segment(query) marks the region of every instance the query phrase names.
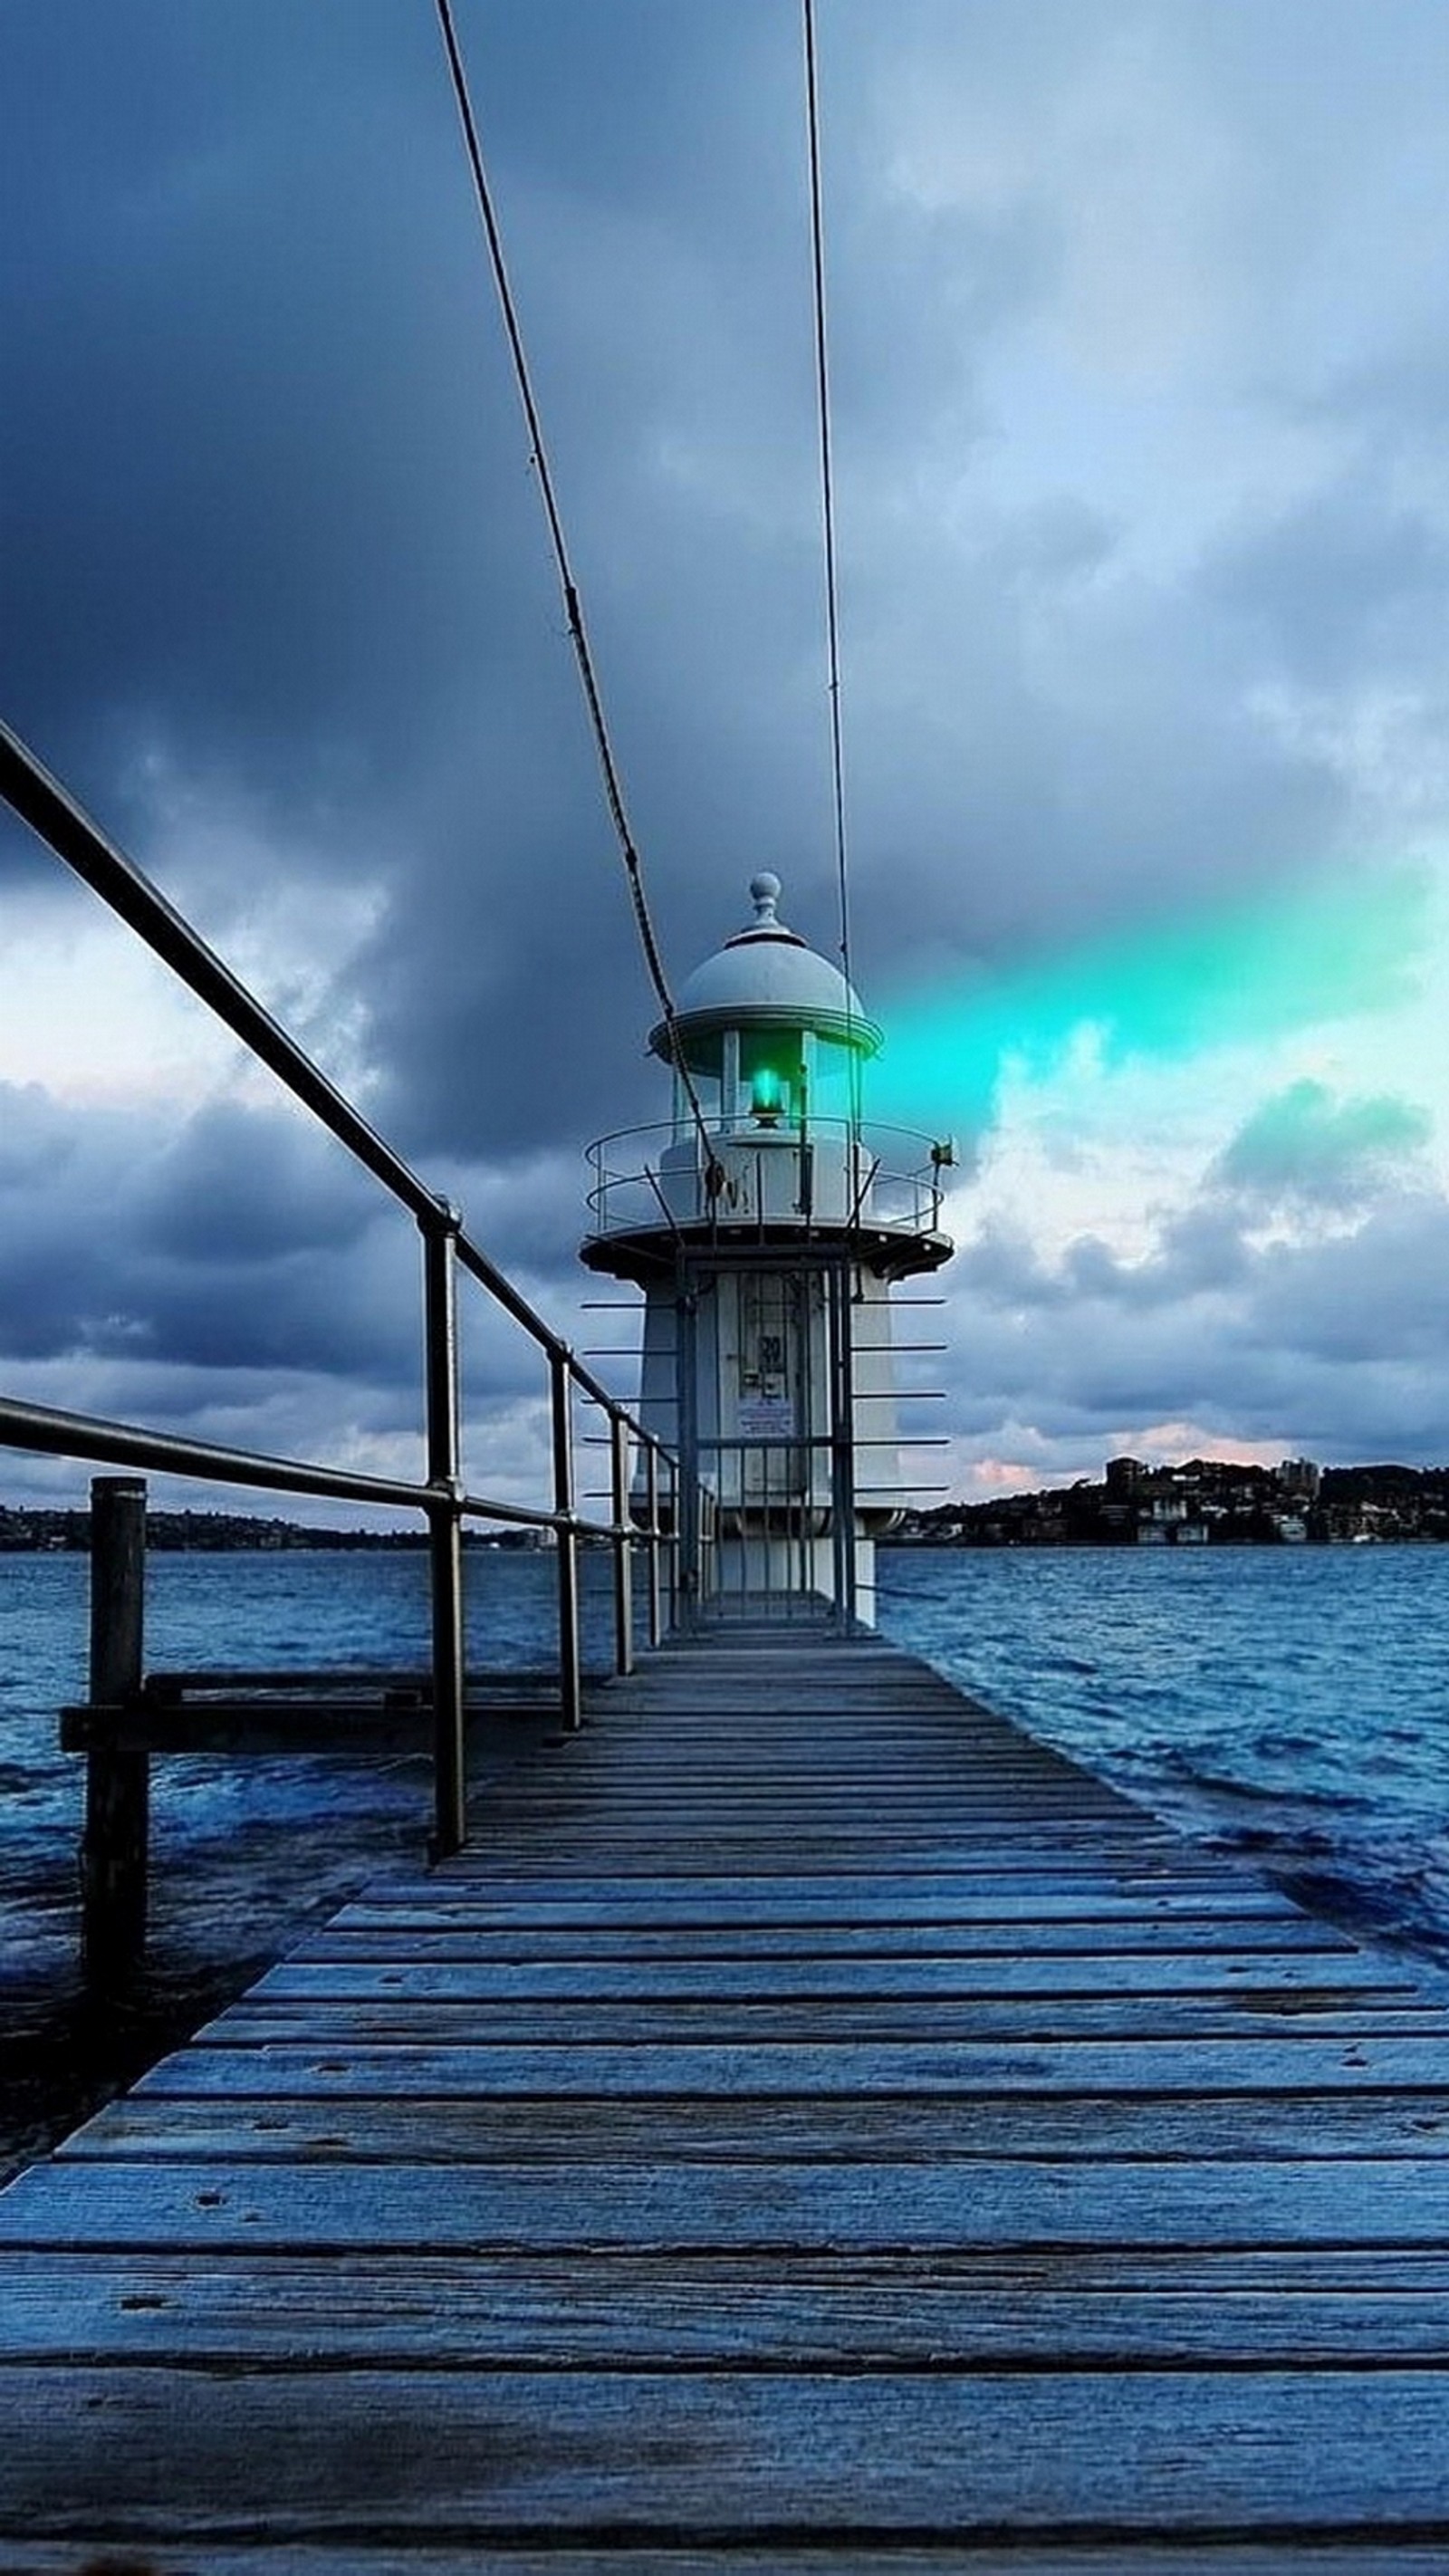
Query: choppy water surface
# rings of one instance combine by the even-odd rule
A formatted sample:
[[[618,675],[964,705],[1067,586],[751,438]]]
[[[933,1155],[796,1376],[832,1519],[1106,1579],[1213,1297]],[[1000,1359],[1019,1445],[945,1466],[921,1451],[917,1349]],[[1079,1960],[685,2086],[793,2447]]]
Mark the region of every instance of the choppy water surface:
[[[1449,1964],[1449,1547],[1324,1550],[889,1552],[881,1557],[881,1626],[987,1702],[1094,1767],[1188,1830],[1250,1853],[1307,1902],[1360,1930]],[[153,1940],[146,1972],[124,2001],[92,2006],[76,1975],[75,1863],[83,1766],[56,1751],[56,1709],[84,1695],[87,1562],[81,1557],[0,1557],[0,2173],[134,2073],[219,2004],[314,1911],[392,1860],[421,1854],[430,1815],[425,1765],[174,1758],[153,1765]],[[155,1555],[148,1571],[148,1664],[375,1667],[422,1664],[427,1636],[426,1562],[421,1554]],[[493,1553],[468,1558],[471,1662],[508,1670],[551,1660],[554,1566],[546,1557]],[[608,1560],[584,1558],[586,1657],[608,1661]]]
[[[1117,1549],[888,1552],[882,1560],[881,1625],[985,1700],[1192,1832],[1253,1856],[1302,1900],[1373,1936],[1399,1939],[1449,1963],[1449,1547],[1383,1547],[1186,1550]]]

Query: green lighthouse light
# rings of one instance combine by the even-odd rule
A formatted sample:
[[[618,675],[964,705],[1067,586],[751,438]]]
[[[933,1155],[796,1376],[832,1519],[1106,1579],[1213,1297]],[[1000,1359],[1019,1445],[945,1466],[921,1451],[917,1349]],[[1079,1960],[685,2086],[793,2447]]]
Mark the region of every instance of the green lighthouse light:
[[[756,1068],[751,1078],[750,1090],[751,1112],[757,1123],[763,1127],[775,1127],[779,1122],[783,1101],[783,1086],[780,1075],[766,1064]]]

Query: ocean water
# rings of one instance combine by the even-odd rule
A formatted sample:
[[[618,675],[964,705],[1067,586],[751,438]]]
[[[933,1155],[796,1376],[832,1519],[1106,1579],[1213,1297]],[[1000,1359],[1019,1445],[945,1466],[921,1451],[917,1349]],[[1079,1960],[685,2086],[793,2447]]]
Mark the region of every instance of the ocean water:
[[[1449,1547],[1332,1549],[889,1551],[881,1555],[880,1625],[983,1700],[1078,1758],[1195,1836],[1251,1857],[1304,1902],[1360,1933],[1449,1967]],[[78,1978],[75,1870],[83,1765],[57,1751],[56,1710],[84,1696],[87,1564],[80,1556],[0,1556],[0,2174],[78,2118],[213,2011],[315,1914],[383,1866],[421,1854],[431,1817],[425,1764],[175,1758],[153,1764],[152,1938],[145,1972],[125,1995],[95,2002]],[[426,1558],[410,1553],[153,1556],[148,1569],[147,1664],[392,1667],[426,1659]],[[554,1566],[544,1556],[489,1551],[468,1557],[470,1662],[504,1671],[551,1661]],[[609,1661],[609,1564],[583,1558],[585,1661]]]
[[[80,1979],[76,1853],[82,1818],[84,1762],[58,1751],[57,1710],[85,1698],[89,1564],[83,1556],[0,1555],[0,2178],[14,2170],[219,2009],[319,1911],[329,1911],[377,1870],[422,1856],[431,1824],[431,1781],[426,1761],[175,1757],[152,1762],[149,1942],[145,1969],[120,1992],[95,1998]],[[152,1555],[147,1564],[147,1668],[411,1668],[427,1661],[427,1560],[423,1551]],[[523,1670],[552,1662],[553,1559],[525,1552],[484,1551],[466,1558],[469,1663],[477,1669]],[[610,1567],[607,1557],[587,1553],[580,1565],[585,1666],[607,1667],[610,1651]],[[492,1752],[497,1764],[516,1757],[518,1728]]]
[[[1395,1942],[1449,1965],[1449,1546],[890,1551],[885,1553],[880,1624],[968,1689],[1198,1838],[1251,1858],[1302,1902],[1365,1937]]]
[[[423,1667],[428,1655],[427,1559],[423,1551],[152,1554],[147,1567],[145,1659],[148,1669],[213,1667],[386,1669]],[[0,1556],[0,1925],[6,1962],[52,1937],[46,1915],[60,1909],[70,1939],[83,1764],[58,1750],[56,1712],[85,1696],[89,1564],[83,1556]],[[430,1792],[425,1764],[176,1757],[152,1765],[152,1815],[155,1888],[163,1893],[168,1862],[185,1866],[256,1829],[279,1824],[297,1830],[295,1876],[305,1879],[332,1866],[328,1847],[375,1828],[426,1829]],[[551,1663],[555,1567],[543,1554],[488,1551],[467,1559],[469,1664],[503,1672]],[[586,1663],[608,1659],[609,1571],[605,1558],[583,1559],[583,1638]],[[26,1887],[48,1900],[30,1913],[16,1899]]]

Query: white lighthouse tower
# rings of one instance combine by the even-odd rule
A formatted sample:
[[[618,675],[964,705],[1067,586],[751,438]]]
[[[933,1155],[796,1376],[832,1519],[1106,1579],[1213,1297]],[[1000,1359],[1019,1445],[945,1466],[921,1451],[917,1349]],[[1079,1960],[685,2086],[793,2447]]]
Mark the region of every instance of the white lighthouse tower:
[[[874,1535],[889,1524],[904,1497],[899,1467],[889,1299],[891,1283],[943,1264],[953,1247],[940,1229],[941,1171],[950,1149],[905,1131],[864,1126],[859,1113],[862,1069],[883,1043],[842,972],[778,918],[779,879],[762,873],[750,885],[755,917],[686,980],[672,1021],[651,1031],[650,1050],[674,1068],[671,1120],[607,1137],[592,1147],[594,1229],[581,1249],[587,1265],[642,1287],[645,1299],[641,1419],[680,1456],[680,1559],[683,1602],[784,1609],[803,1597],[824,1598],[844,1621],[874,1616]]]

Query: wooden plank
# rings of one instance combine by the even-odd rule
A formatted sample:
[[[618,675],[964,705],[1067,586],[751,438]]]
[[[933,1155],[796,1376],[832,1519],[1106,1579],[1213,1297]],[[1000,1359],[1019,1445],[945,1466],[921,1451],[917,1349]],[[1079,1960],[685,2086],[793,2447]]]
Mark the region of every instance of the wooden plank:
[[[1038,1746],[1003,1759],[988,1735],[962,1725],[957,1702],[942,1725],[928,1728],[893,1719],[868,1738],[856,1731],[835,1734],[828,1742],[803,1742],[777,1727],[754,1729],[749,1742],[749,1777],[775,1790],[787,1784],[804,1796],[823,1781],[874,1785],[887,1794],[918,1794],[918,1780],[898,1759],[903,1750],[938,1776],[948,1770],[968,1799],[984,1794],[996,1780],[1047,1780],[1073,1790],[1079,1807],[1105,1805],[1125,1814],[1140,1813],[1149,1825],[1152,1817],[1105,1782]],[[569,1755],[567,1785],[597,1787],[617,1781],[676,1785],[694,1780],[720,1785],[737,1794],[745,1781],[739,1754],[744,1727],[740,1720],[704,1740],[671,1712],[669,1733],[638,1733],[621,1706],[613,1707],[606,1728],[587,1728]],[[542,1786],[541,1775],[521,1769],[517,1776],[521,1785]]]
[[[523,1916],[496,1922],[486,1913],[467,1925],[430,1926],[415,1909],[401,1925],[390,1911],[349,1906],[309,1936],[300,1954],[312,1959],[451,1961],[600,1961],[699,1960],[749,1962],[772,1958],[876,1960],[923,1957],[967,1960],[1204,1959],[1252,1954],[1263,1960],[1313,1959],[1338,1964],[1359,1954],[1347,1936],[1307,1917],[1118,1917],[1108,1920],[1059,1919],[1049,1924],[990,1921],[970,1924],[818,1921],[806,1925],[745,1922],[725,1927],[657,1918],[620,1924],[609,1917],[576,1927],[534,1922]]]
[[[157,2157],[171,2160],[561,2163],[687,2159],[752,2164],[803,2158],[865,2163],[920,2158],[941,2168],[983,2157],[1086,2160],[1421,2156],[1449,2137],[1448,2088],[1435,2092],[1284,2092],[1217,2096],[987,2095],[972,2099],[969,2121],[931,2094],[857,2097],[771,2097],[766,2120],[754,2098],[513,2098],[362,2097],[298,2103],[272,2097],[256,2102],[141,2095],[106,2106],[60,2151],[66,2159]]]
[[[905,1826],[938,1815],[942,1796],[948,1796],[963,1825],[997,1819],[1027,1827],[1045,1812],[1063,1825],[1094,1833],[1127,1830],[1132,1820],[1132,1807],[1112,1793],[1083,1786],[1066,1775],[1044,1779],[1014,1774],[958,1779],[923,1751],[916,1753],[917,1776],[893,1784],[870,1765],[857,1776],[836,1778],[817,1769],[813,1780],[772,1782],[763,1764],[758,1780],[743,1775],[738,1763],[732,1783],[720,1775],[663,1778],[656,1787],[628,1770],[590,1781],[576,1781],[566,1767],[545,1786],[527,1784],[516,1769],[497,1785],[482,1824],[496,1818],[513,1825],[575,1816],[587,1825],[597,1820],[599,1798],[607,1795],[641,1819],[653,1820],[678,1804],[700,1816],[716,1801],[724,1816],[760,1820],[753,1792],[758,1788],[762,1800],[787,1794],[802,1813],[836,1814],[856,1823],[875,1805]],[[910,1746],[895,1747],[895,1762],[911,1758]]]
[[[63,2539],[102,2525],[110,2538],[186,2541],[200,2554],[264,2515],[276,2558],[309,2539],[506,2540],[720,2540],[845,2539],[855,2546],[933,2535],[1000,2545],[1004,2529],[1032,2538],[1128,2537],[1390,2538],[1449,2544],[1449,2374],[1430,2369],[1305,2373],[964,2373],[812,2375],[761,2373],[270,2371],[218,2374],[206,2381],[203,2423],[195,2373],[159,2366],[148,2369],[0,2369],[0,2532]]]
[[[1008,2561],[1001,2541],[900,2547],[893,2540],[885,2562],[876,2543],[833,2542],[824,2550],[792,2547],[785,2562],[778,2546],[730,2548],[727,2557],[711,2545],[589,2544],[585,2549],[471,2542],[466,2548],[410,2542],[398,2547],[351,2538],[335,2547],[319,2541],[287,2544],[286,2576],[1008,2576],[1101,2576],[1446,2576],[1442,2550],[1381,2532],[1370,2541],[1371,2562],[1360,2544],[1275,2539],[1264,2549],[1250,2542],[1206,2543],[1194,2535],[1189,2563],[1176,2543],[1165,2548],[1124,2534],[1105,2547],[1010,2539]],[[267,2540],[208,2540],[204,2576],[266,2576],[277,2567],[277,2555]],[[5,2576],[77,2576],[76,2541],[58,2544],[28,2538],[8,2544]],[[199,2576],[191,2544],[147,2543],[145,2576]],[[80,2545],[98,2545],[108,2535],[92,2532]]]
[[[1032,2297],[1023,2299],[1021,2267],[998,2259],[778,2257],[766,2277],[747,2259],[695,2254],[590,2256],[386,2254],[369,2249],[328,2256],[289,2254],[196,2263],[186,2254],[18,2254],[7,2264],[0,2361],[36,2367],[75,2359],[175,2363],[211,2369],[264,2362],[280,2350],[316,2362],[395,2368],[870,2368],[1065,2367],[1111,2371],[1148,2367],[1378,2368],[1399,2362],[1449,2366],[1449,2258],[1443,2253],[1083,2254],[1053,2250],[1034,2259]]]
[[[612,1896],[605,1881],[591,1894],[569,1896],[537,1880],[464,1897],[451,1879],[440,1884],[430,1905],[424,1897],[389,1902],[385,1891],[342,1911],[336,1920],[345,1925],[431,1930],[511,1922],[527,1928],[592,1926],[658,1928],[663,1915],[671,1926],[799,1925],[848,1922],[864,1927],[884,1923],[1044,1925],[1074,1921],[1138,1925],[1146,1915],[1163,1921],[1216,1923],[1283,1922],[1292,1915],[1286,1901],[1265,1895],[1260,1901],[1238,1891],[1193,1890],[1180,1896],[1155,1889],[1137,1894],[988,1885],[968,1880],[938,1894],[917,1891],[915,1881],[903,1873],[899,1885],[880,1895],[863,1879],[844,1884],[835,1894],[797,1893],[786,1876],[746,1889],[729,1880],[681,1882],[672,1906],[621,1880]]]
[[[1069,1999],[1205,1996],[1255,2011],[1342,2010],[1423,1992],[1401,1968],[1370,1954],[1281,1959],[1219,1952],[1141,1957],[1137,1953],[962,1956],[691,1958],[599,1959],[590,1952],[567,1961],[495,1960],[418,1961],[404,1943],[395,1957],[360,1961],[315,1955],[311,1946],[265,1973],[249,1990],[249,2001],[310,2003],[351,1999],[476,2002],[504,1996],[511,2001],[724,2002],[793,1998],[813,2002],[1030,1997]]]
[[[1028,1828],[1046,1819],[1093,1837],[1130,1831],[1132,1808],[1106,1792],[1085,1795],[1068,1780],[959,1780],[926,1752],[900,1746],[895,1759],[916,1760],[918,1776],[909,1788],[889,1786],[870,1767],[857,1778],[771,1781],[762,1765],[759,1783],[736,1774],[732,1784],[719,1777],[662,1779],[656,1789],[627,1772],[576,1784],[566,1769],[546,1791],[521,1787],[516,1764],[498,1785],[478,1823],[486,1831],[496,1820],[524,1829],[536,1821],[573,1817],[588,1827],[597,1821],[599,1802],[608,1798],[622,1815],[626,1804],[641,1820],[658,1821],[672,1805],[699,1818],[717,1799],[723,1812],[756,1823],[751,1794],[758,1787],[762,1803],[787,1797],[800,1815],[835,1815],[851,1826],[866,1823],[874,1806],[904,1827],[937,1821],[944,1801],[963,1829]]]
[[[651,1718],[629,1708],[627,1692],[612,1700],[601,1724],[587,1724],[577,1739],[577,1776],[682,1776],[691,1772],[730,1774],[737,1790],[750,1775],[784,1774],[828,1784],[838,1773],[858,1776],[873,1770],[885,1790],[912,1792],[919,1777],[897,1759],[902,1749],[929,1763],[935,1775],[954,1774],[970,1794],[997,1781],[1039,1781],[1075,1789],[1079,1804],[1131,1805],[1124,1792],[1063,1756],[984,1720],[975,1723],[950,1701],[937,1717],[918,1721],[901,1710],[878,1709],[868,1722],[847,1718],[829,1730],[748,1717],[737,1707],[711,1726],[690,1718],[679,1697],[673,1697]],[[565,1772],[519,1771],[520,1786],[544,1789],[571,1783],[576,1775],[573,1759]],[[750,1774],[737,1758],[743,1752]]]
[[[1243,1913],[1287,1912],[1292,1901],[1269,1887],[1210,1869],[1170,1869],[1069,1854],[1054,1862],[1044,1856],[1013,1858],[998,1852],[978,1859],[938,1843],[916,1846],[890,1839],[891,1868],[880,1870],[882,1842],[816,1844],[802,1834],[788,1866],[769,1841],[659,1842],[616,1866],[613,1847],[561,1844],[547,1876],[556,1903],[603,1891],[643,1899],[657,1906],[718,1886],[746,1898],[757,1893],[767,1898],[796,1885],[821,1902],[849,1898],[874,1876],[877,1892],[897,1886],[940,1895],[960,1891],[984,1899],[996,1893],[1019,1902],[1033,1894],[1136,1899],[1160,1896],[1183,1907],[1222,1912],[1237,1898]],[[446,1894],[455,1902],[528,1897],[541,1874],[538,1856],[529,1868],[490,1868],[484,1851],[473,1868],[450,1877]]]
[[[815,1828],[803,1818],[786,1854],[777,1833],[704,1824],[686,1830],[677,1816],[668,1827],[639,1824],[634,1846],[621,1851],[617,1837],[560,1824],[495,1836],[487,1830],[477,1833],[452,1881],[461,1888],[492,1885],[501,1879],[600,1873],[609,1880],[759,1877],[865,1878],[877,1872],[885,1849],[901,1871],[958,1881],[999,1875],[1030,1883],[1039,1878],[1124,1880],[1133,1887],[1155,1884],[1220,1891],[1239,1885],[1245,1894],[1269,1894],[1262,1877],[1234,1871],[1210,1855],[1200,1857],[1144,1846],[1033,1838],[1016,1844],[999,1832],[979,1841],[966,1832],[943,1836],[939,1815],[916,1835],[881,1818],[875,1829]]]
[[[0,2247],[193,2247],[209,2255],[267,2250],[500,2248],[653,2250],[746,2247],[879,2252],[909,2248],[1341,2245],[1440,2245],[1449,2227],[1449,2157],[1337,2159],[1102,2165],[1081,2161],[860,2164],[775,2161],[766,2169],[722,2163],[598,2164],[573,2171],[497,2165],[450,2166],[445,2190],[433,2164],[366,2166],[87,2165],[71,2160],[31,2169],[0,2195]]]
[[[1086,1847],[1063,1838],[1056,1847],[1029,1844],[1016,1851],[997,1836],[987,1846],[942,1833],[939,1825],[916,1839],[887,1829],[816,1835],[802,1818],[788,1844],[763,1831],[755,1837],[706,1828],[689,1837],[637,1829],[637,1841],[621,1853],[618,1837],[585,1838],[553,1828],[495,1845],[480,1835],[449,1878],[460,1897],[502,1884],[528,1885],[543,1877],[554,1883],[567,1874],[596,1875],[607,1883],[687,1881],[696,1878],[819,1881],[824,1893],[843,1880],[863,1882],[899,1874],[961,1885],[1001,1877],[1029,1889],[1038,1882],[1097,1880],[1126,1884],[1129,1888],[1202,1893],[1210,1904],[1237,1895],[1248,1905],[1287,1907],[1292,1902],[1259,1873],[1239,1872],[1214,1857]]]
[[[1064,2093],[1313,2091],[1339,2086],[1440,2088],[1446,2073],[1446,2044],[1396,2036],[1357,2043],[1299,2033],[1290,2040],[1111,2040],[999,2043],[798,2045],[758,2042],[745,2046],[474,2046],[389,2048],[373,2044],[321,2055],[300,2042],[252,2049],[213,2044],[164,2059],[135,2089],[148,2094],[320,2099],[409,2089],[441,2097],[506,2093],[543,2095],[749,2095],[762,2102],[780,2093],[858,2096],[928,2092],[956,2102],[1021,2090]]]
[[[599,1886],[661,1904],[668,1894],[714,1885],[747,1894],[796,1885],[824,1899],[874,1881],[911,1883],[926,1892],[959,1889],[1023,1897],[1038,1891],[1083,1895],[1158,1895],[1219,1908],[1237,1889],[1246,1905],[1273,1904],[1273,1891],[1213,1868],[1174,1867],[1070,1853],[1053,1860],[1043,1853],[1014,1857],[998,1850],[977,1857],[938,1841],[917,1845],[890,1838],[891,1871],[880,1872],[881,1835],[855,1842],[816,1842],[802,1833],[787,1864],[779,1857],[778,1844],[763,1836],[756,1843],[705,1836],[693,1843],[670,1840],[643,1846],[624,1864],[615,1860],[616,1845],[559,1843],[546,1874],[556,1899]],[[531,1868],[490,1866],[491,1853],[480,1848],[469,1868],[448,1874],[451,1895],[481,1898],[531,1889],[541,1874],[536,1860]]]
[[[1263,2007],[1246,1998],[1200,1996],[991,1998],[823,1997],[797,1999],[605,2001],[592,1997],[531,2002],[494,1998],[282,1998],[239,2002],[197,2035],[194,2047],[346,2049],[376,2045],[433,2052],[463,2042],[475,2048],[709,2047],[871,2045],[1018,2043],[1079,2048],[1091,2041],[1272,2040],[1304,2034],[1366,2045],[1394,2036],[1439,2040],[1442,2073],[1449,2027],[1436,2005],[1307,1991]]]

